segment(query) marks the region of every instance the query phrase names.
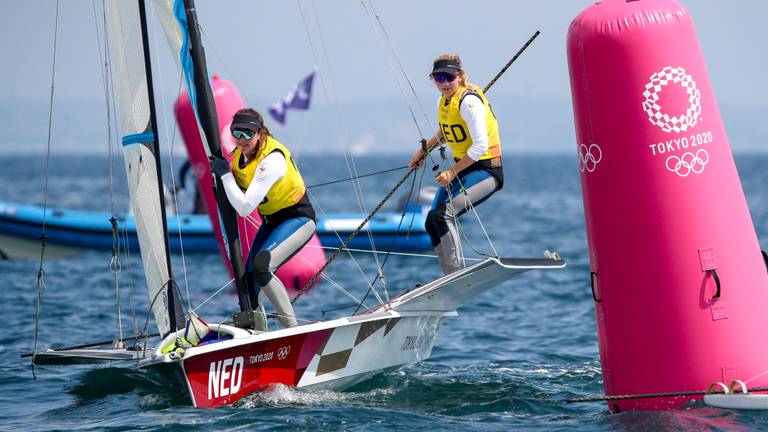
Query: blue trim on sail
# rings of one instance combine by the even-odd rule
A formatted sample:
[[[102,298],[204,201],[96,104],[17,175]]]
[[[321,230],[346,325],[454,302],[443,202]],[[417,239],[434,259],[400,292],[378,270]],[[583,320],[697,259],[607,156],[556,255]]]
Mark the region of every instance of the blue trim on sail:
[[[179,55],[179,63],[183,73],[187,93],[194,111],[196,117],[199,123],[198,107],[196,97],[196,92],[194,84],[194,75],[193,64],[190,52],[190,39],[188,31],[188,24],[186,16],[186,11],[182,0],[174,0],[173,11],[180,28],[182,39],[182,43]]]
[[[147,133],[131,134],[122,137],[122,145],[125,146],[133,144],[154,142],[156,138],[154,133],[149,132]]]

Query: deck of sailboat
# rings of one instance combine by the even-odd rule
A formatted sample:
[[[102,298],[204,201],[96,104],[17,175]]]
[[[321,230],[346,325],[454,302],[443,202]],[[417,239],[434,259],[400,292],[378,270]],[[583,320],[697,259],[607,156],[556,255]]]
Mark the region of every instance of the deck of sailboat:
[[[214,331],[223,330],[233,337],[218,342],[191,348],[181,357],[164,355],[160,352],[165,343],[161,343],[153,349],[143,350],[103,349],[48,350],[36,353],[33,360],[37,364],[70,364],[128,360],[138,361],[138,367],[148,367],[153,364],[171,362],[186,356],[199,355],[245,345],[262,343],[364,323],[408,317],[451,316],[456,314],[456,309],[466,300],[524,272],[535,269],[557,269],[566,265],[562,259],[536,258],[488,258],[480,262],[407,291],[388,302],[369,309],[360,314],[324,321],[311,322],[290,328],[282,328],[264,332],[255,332],[226,325],[211,325]],[[165,338],[166,342],[174,339],[177,335],[171,334]]]

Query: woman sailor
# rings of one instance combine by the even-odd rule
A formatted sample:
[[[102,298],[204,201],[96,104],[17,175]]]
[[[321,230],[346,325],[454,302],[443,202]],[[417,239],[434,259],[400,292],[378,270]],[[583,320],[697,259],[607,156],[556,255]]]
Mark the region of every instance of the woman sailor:
[[[443,272],[449,274],[459,269],[460,241],[455,219],[486,200],[503,185],[503,174],[499,136],[498,123],[488,101],[480,88],[468,82],[459,55],[441,55],[434,60],[431,77],[441,94],[438,100],[438,131],[419,149],[414,153],[409,163],[410,168],[423,166],[425,153],[442,143],[448,143],[455,163],[451,167],[438,173],[435,180],[442,186],[436,195],[426,221],[426,227]]]
[[[228,199],[239,215],[246,217],[257,208],[263,221],[252,243],[246,269],[253,282],[261,288],[277,311],[277,318],[284,327],[291,327],[298,324],[286,289],[273,272],[301,249],[311,238],[315,232],[315,212],[305,193],[306,189],[303,179],[292,159],[289,150],[273,137],[265,125],[261,114],[250,108],[244,108],[234,115],[230,128],[237,145],[233,153],[232,173],[225,159],[211,158],[211,171],[221,178]]]

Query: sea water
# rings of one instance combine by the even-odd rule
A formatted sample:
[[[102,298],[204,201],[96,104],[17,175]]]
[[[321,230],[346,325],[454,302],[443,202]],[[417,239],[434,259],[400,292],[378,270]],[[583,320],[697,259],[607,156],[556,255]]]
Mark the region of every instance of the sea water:
[[[514,155],[505,160],[506,187],[472,213],[462,216],[463,245],[466,256],[497,253],[507,257],[541,257],[544,250],[558,251],[568,264],[564,270],[532,271],[474,298],[458,310],[460,316],[446,319],[429,360],[371,379],[343,392],[302,390],[281,386],[247,397],[231,408],[196,409],[144,372],[112,366],[35,367],[33,375],[29,359],[19,356],[33,346],[40,260],[0,260],[0,317],[4,318],[0,341],[0,430],[363,430],[367,431],[416,430],[744,430],[767,429],[768,413],[728,411],[706,407],[699,401],[677,411],[610,414],[605,403],[566,403],[569,398],[602,394],[602,386],[577,161],[575,155]],[[121,332],[127,336],[147,325],[147,299],[137,250],[120,258],[120,272],[110,271],[110,251],[89,251],[69,258],[45,260],[37,347],[62,346],[114,338]],[[48,169],[47,205],[86,210],[127,209],[127,193],[121,160],[114,161],[110,183],[110,163],[106,157],[53,154]],[[400,171],[311,190],[323,213],[368,212],[406,171]],[[0,199],[30,204],[44,203],[45,155],[26,156],[0,156]],[[173,255],[174,274],[191,306],[198,305],[229,281],[220,257],[215,254]],[[405,165],[407,155],[380,157],[306,156],[298,161],[308,184]],[[768,154],[742,154],[735,157],[762,247],[768,246],[768,193],[766,189]],[[440,275],[435,259],[407,256],[381,256],[389,296]],[[298,302],[296,311],[301,319],[331,319],[352,311],[348,298],[324,281]],[[376,258],[358,253],[357,264],[343,254],[329,268],[327,274],[359,298],[376,274]],[[236,297],[226,290],[199,309],[201,316],[211,321],[221,320],[237,310]],[[434,184],[430,163],[425,175],[405,184],[388,208],[392,210],[404,191]],[[119,286],[122,326],[116,324],[116,279]],[[178,159],[165,165],[166,183],[171,184],[169,172],[181,166]],[[181,211],[191,208],[191,202],[180,202]]]

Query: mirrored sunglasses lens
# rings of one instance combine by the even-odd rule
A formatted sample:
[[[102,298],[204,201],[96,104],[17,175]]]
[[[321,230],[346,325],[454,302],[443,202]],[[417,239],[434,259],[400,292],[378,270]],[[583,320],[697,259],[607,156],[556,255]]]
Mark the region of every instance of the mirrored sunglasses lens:
[[[453,82],[455,80],[456,76],[452,74],[448,73],[438,73],[434,74],[434,79],[439,83],[449,82]]]
[[[238,139],[251,139],[254,135],[253,131],[235,130],[231,132],[233,136]]]

